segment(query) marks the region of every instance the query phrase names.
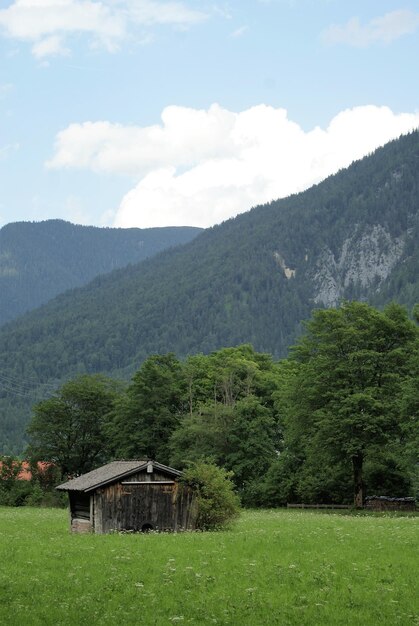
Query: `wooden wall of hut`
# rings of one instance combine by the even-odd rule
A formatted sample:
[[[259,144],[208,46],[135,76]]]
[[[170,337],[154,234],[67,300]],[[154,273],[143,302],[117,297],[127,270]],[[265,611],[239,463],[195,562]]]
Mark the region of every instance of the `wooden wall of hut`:
[[[167,476],[157,477],[155,473],[149,482],[143,472],[139,477],[130,476],[129,480],[99,488],[94,494],[93,515],[93,528],[96,533],[106,533],[112,531],[140,531],[144,530],[175,531],[193,529],[195,525],[197,510],[195,496],[191,489],[175,481],[168,481]]]

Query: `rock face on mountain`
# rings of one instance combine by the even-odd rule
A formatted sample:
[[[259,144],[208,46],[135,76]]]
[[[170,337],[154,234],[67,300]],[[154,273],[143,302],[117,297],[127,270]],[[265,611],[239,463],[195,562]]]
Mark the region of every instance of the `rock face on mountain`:
[[[190,227],[178,228],[173,227],[145,229],[132,228],[128,229],[102,228],[76,225],[60,220],[49,220],[41,222],[19,222],[6,225],[0,231],[0,325],[23,313],[39,306],[63,291],[86,284],[99,274],[107,273],[114,269],[138,262],[167,248],[188,242],[202,230]]]
[[[184,246],[163,252],[141,263],[99,277],[84,287],[62,294],[47,304],[0,329],[0,378],[3,382],[3,393],[0,397],[0,440],[15,450],[22,446],[24,427],[30,403],[67,378],[81,372],[102,372],[128,378],[149,354],[174,351],[179,357],[198,352],[207,353],[225,346],[252,343],[257,351],[271,352],[275,357],[284,356],[301,331],[302,321],[310,317],[312,308],[334,306],[342,299],[364,300],[379,306],[394,299],[410,308],[419,300],[419,132],[414,132],[389,144],[307,191],[254,209],[220,225],[204,231]]]
[[[378,224],[363,230],[360,225],[355,226],[354,231],[343,243],[336,255],[327,247],[322,251],[317,260],[312,276],[315,287],[313,302],[328,307],[336,306],[344,298],[355,292],[365,296],[374,291],[378,293],[381,287],[403,255],[409,233],[405,232],[403,236],[395,237],[382,225]]]

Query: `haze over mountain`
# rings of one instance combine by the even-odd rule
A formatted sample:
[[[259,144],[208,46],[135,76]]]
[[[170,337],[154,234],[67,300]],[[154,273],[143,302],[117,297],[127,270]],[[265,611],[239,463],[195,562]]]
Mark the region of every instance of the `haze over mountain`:
[[[30,402],[47,394],[61,381],[80,372],[104,372],[127,378],[150,353],[174,351],[178,356],[249,342],[258,350],[271,352],[277,357],[283,356],[299,334],[302,320],[308,318],[313,307],[334,306],[342,299],[361,299],[380,305],[393,299],[412,307],[419,298],[419,135],[417,131],[389,144],[307,191],[260,207],[203,232],[185,246],[166,251],[141,263],[97,278],[87,286],[68,292],[0,330],[0,373],[3,386],[0,409],[0,440],[5,451],[21,449]]]
[[[157,253],[166,248],[182,244],[190,240],[200,232],[199,228],[183,227],[152,228],[148,229],[132,228],[128,229],[102,228],[76,225],[60,220],[49,220],[41,222],[23,222],[11,223],[0,229],[0,325],[23,313],[39,306],[63,291],[86,284],[99,274],[107,273],[114,269],[138,262]]]

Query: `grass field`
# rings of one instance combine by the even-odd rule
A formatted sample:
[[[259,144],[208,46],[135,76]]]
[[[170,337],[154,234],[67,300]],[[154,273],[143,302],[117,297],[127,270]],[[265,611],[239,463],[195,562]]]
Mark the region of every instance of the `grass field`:
[[[66,511],[52,509],[0,508],[0,624],[21,626],[44,625],[113,625],[142,626],[184,624],[208,625],[259,626],[279,624],[305,626],[341,625],[374,626],[419,624],[418,601],[418,570],[419,516],[358,515],[279,510],[245,512],[231,531],[213,533],[155,534],[69,535]]]

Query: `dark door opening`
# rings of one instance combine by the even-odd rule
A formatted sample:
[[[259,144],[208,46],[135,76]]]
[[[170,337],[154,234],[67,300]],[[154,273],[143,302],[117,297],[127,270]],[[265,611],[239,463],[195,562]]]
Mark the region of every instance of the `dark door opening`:
[[[145,533],[149,532],[153,530],[153,528],[152,524],[148,523],[146,523],[142,525],[141,531]]]

